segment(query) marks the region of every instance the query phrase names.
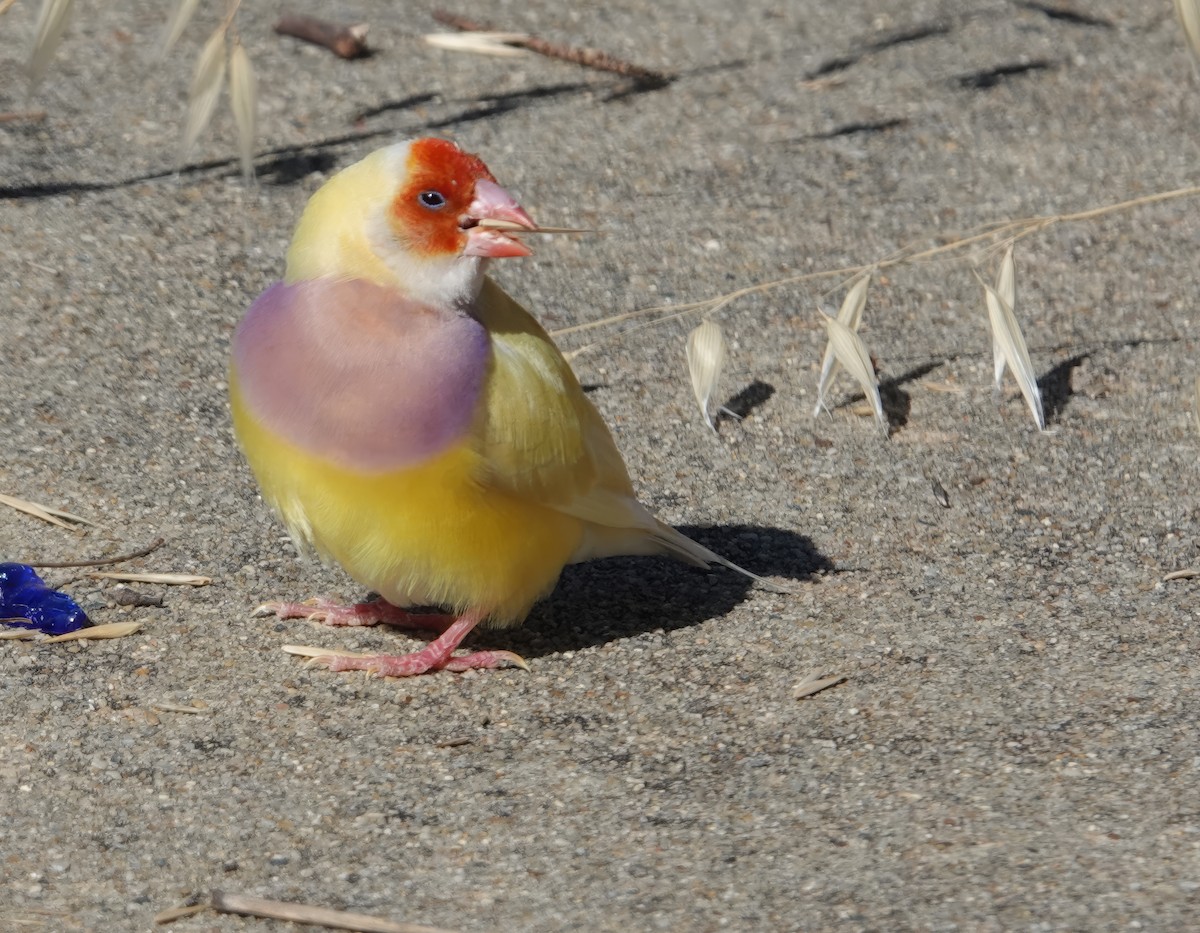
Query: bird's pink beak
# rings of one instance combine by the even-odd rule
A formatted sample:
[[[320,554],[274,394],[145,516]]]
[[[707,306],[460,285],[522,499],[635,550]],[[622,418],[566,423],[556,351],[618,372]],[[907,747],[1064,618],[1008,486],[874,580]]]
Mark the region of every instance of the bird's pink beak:
[[[532,250],[507,232],[502,226],[511,225],[512,230],[536,230],[537,226],[511,195],[499,185],[484,178],[475,183],[475,196],[462,222],[462,227],[467,230],[467,244],[461,255],[494,258],[517,257],[531,255]],[[488,221],[496,222],[496,226],[488,225]]]

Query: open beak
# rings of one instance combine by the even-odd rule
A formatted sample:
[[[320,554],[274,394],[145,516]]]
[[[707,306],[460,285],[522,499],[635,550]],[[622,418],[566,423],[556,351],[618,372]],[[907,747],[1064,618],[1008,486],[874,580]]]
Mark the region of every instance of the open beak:
[[[475,197],[460,224],[467,233],[467,244],[461,255],[494,258],[517,257],[531,255],[532,250],[513,236],[511,232],[534,231],[539,228],[508,192],[496,183],[481,178],[475,185]]]

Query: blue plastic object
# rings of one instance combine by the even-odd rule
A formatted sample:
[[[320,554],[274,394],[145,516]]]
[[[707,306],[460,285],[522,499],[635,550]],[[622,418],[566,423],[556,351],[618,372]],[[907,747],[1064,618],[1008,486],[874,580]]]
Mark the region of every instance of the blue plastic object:
[[[52,635],[64,634],[92,625],[86,614],[69,596],[48,587],[32,567],[17,563],[0,563],[0,619],[15,627],[33,629]]]

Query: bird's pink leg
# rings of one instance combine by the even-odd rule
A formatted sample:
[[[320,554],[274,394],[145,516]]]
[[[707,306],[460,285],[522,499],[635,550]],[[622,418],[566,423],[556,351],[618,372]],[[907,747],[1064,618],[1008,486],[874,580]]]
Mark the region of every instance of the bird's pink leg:
[[[334,671],[361,670],[387,677],[406,677],[438,670],[457,672],[515,666],[529,670],[523,658],[510,651],[482,651],[460,656],[452,654],[484,616],[483,612],[469,612],[457,617],[438,614],[411,614],[382,600],[345,607],[322,598],[304,603],[277,603],[265,605],[256,610],[256,615],[274,614],[281,618],[306,618],[337,626],[362,626],[380,623],[434,630],[441,633],[422,650],[404,655],[355,656],[331,654],[312,656],[312,663],[325,666]]]
[[[491,669],[512,664],[527,669],[524,660],[509,651],[482,651],[463,656],[453,656],[453,652],[483,617],[478,613],[467,613],[455,620],[446,630],[423,649],[406,655],[382,655],[362,657],[331,655],[315,657],[313,663],[322,664],[335,671],[361,670],[387,677],[405,677],[442,669],[457,672],[475,669]]]

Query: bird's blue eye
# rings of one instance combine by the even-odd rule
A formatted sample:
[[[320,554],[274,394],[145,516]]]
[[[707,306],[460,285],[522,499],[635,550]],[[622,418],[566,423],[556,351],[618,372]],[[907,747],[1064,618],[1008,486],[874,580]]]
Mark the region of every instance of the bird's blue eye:
[[[436,210],[445,206],[447,202],[445,197],[441,192],[434,190],[426,190],[419,193],[419,200],[422,205],[428,208]]]

